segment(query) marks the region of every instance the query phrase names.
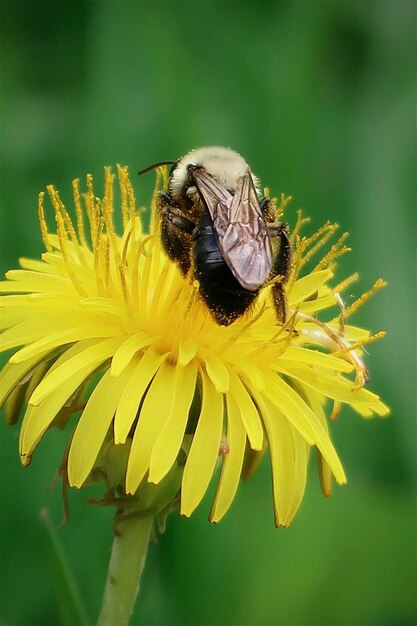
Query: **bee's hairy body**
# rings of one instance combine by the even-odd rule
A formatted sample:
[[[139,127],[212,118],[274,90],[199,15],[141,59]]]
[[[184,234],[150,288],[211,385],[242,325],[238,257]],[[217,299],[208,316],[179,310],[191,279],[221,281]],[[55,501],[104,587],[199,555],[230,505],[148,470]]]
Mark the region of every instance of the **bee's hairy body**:
[[[278,276],[282,277],[272,286],[272,298],[278,321],[284,323],[286,313],[285,295],[283,286],[289,271],[291,251],[286,224],[271,223],[269,198],[259,200],[258,181],[241,155],[227,148],[209,147],[194,150],[175,163],[170,172],[168,192],[161,192],[158,200],[161,217],[161,236],[164,247],[170,259],[176,262],[184,275],[191,275],[198,280],[200,295],[215,321],[221,325],[228,325],[247,312],[255,301],[262,286],[269,280]]]

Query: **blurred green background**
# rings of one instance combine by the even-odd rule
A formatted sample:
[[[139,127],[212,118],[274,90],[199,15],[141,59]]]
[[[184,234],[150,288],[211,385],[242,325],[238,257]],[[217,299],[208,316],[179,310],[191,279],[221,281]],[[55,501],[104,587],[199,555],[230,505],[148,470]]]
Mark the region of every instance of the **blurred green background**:
[[[415,140],[416,2],[398,1],[324,1],[316,2],[114,2],[2,2],[1,28],[1,152],[2,272],[16,266],[18,256],[38,256],[42,250],[36,215],[37,194],[47,183],[54,182],[69,202],[72,179],[90,171],[101,180],[104,164],[127,163],[133,172],[159,159],[174,159],[199,145],[220,144],[239,149],[274,195],[284,191],[296,197],[287,217],[293,224],[297,206],[302,206],[317,226],[326,219],[336,220],[351,233],[353,252],[340,263],[345,273],[360,269],[361,282],[351,290],[357,296],[382,275],[390,285],[353,318],[374,330],[387,329],[387,339],[369,347],[370,386],[393,408],[390,419],[365,422],[345,409],[332,432],[350,481],[329,500],[320,496],[313,458],[306,498],[290,530],[273,528],[270,479],[267,459],[251,482],[242,484],[235,504],[218,527],[207,523],[210,495],[190,520],[171,515],[166,533],[151,547],[134,625],[403,626],[416,624],[415,381],[415,260],[416,238]],[[3,626],[61,625],[45,531],[39,520],[39,509],[46,504],[56,525],[63,519],[59,485],[48,491],[68,434],[50,432],[40,446],[29,469],[21,469],[17,451],[18,428],[1,426],[1,622]],[[86,493],[70,493],[71,522],[57,529],[94,624],[100,604],[111,543],[111,511],[85,504]],[[142,204],[149,200],[154,176],[133,180]]]

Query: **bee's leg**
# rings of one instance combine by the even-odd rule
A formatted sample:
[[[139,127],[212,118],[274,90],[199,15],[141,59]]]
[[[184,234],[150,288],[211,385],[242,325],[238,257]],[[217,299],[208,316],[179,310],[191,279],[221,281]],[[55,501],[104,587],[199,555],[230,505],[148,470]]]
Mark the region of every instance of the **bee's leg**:
[[[191,235],[196,227],[195,223],[191,220],[180,214],[178,214],[171,212],[167,212],[167,218],[175,227],[188,234]]]
[[[274,258],[270,278],[280,277],[280,280],[273,283],[271,290],[273,304],[276,316],[279,323],[284,324],[286,320],[287,312],[286,298],[284,285],[289,275],[291,263],[292,249],[288,234],[288,224],[276,222],[277,212],[276,207],[269,197],[264,197],[259,204],[268,229],[269,235],[273,242]]]
[[[284,285],[289,275],[291,265],[292,249],[288,234],[288,228],[287,224],[281,224],[268,227],[271,238],[279,240],[274,245],[275,250],[272,271],[271,273],[272,277],[281,277],[281,280],[274,283],[271,290],[274,308],[278,321],[283,324],[286,319],[286,302]]]
[[[195,228],[195,223],[183,214],[183,213],[172,197],[167,192],[160,192],[158,200],[158,207],[161,215],[174,224],[179,229],[186,233],[191,234]]]
[[[286,305],[285,294],[282,282],[278,282],[273,285],[271,289],[273,305],[277,319],[280,324],[285,324],[287,314],[286,309]]]
[[[178,206],[169,194],[165,192],[160,192],[158,199],[158,206],[161,217],[161,238],[164,249],[170,259],[174,262],[178,264],[183,274],[186,275],[191,267],[191,255],[192,241],[191,234],[195,228],[195,224],[183,214]]]
[[[160,192],[158,197],[159,205],[160,210],[162,210],[162,205],[165,207],[169,206],[172,207],[178,208],[178,206],[175,201],[168,192]]]
[[[276,210],[275,206],[271,201],[270,197],[264,197],[260,202],[260,208],[267,224],[271,223],[271,224],[275,225],[276,214]]]

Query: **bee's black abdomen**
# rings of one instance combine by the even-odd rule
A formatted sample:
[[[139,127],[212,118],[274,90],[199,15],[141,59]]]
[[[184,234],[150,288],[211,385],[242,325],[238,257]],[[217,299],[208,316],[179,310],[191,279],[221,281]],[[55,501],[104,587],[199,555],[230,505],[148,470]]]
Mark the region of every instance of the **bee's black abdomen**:
[[[194,236],[194,253],[195,275],[199,282],[200,293],[216,322],[221,325],[228,325],[247,311],[258,295],[258,291],[250,291],[243,288],[234,276],[224,260],[219,250],[210,216],[206,212],[202,217],[198,228]]]

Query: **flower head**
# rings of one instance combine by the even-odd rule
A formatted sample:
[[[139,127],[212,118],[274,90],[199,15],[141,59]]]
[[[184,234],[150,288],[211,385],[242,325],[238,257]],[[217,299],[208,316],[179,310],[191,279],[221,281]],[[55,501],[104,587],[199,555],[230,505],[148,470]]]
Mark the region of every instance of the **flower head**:
[[[40,260],[20,259],[20,270],[9,271],[1,284],[3,315],[2,350],[15,350],[2,372],[2,395],[11,422],[15,421],[22,404],[26,405],[20,433],[20,456],[26,466],[48,428],[65,426],[72,418],[75,426],[64,463],[70,486],[81,487],[99,467],[109,480],[110,456],[123,450],[122,470],[109,481],[123,493],[139,496],[150,484],[161,485],[174,473],[180,479],[166,497],[168,503],[180,491],[180,512],[189,517],[202,499],[219,463],[221,471],[210,519],[217,523],[232,504],[241,476],[249,475],[267,447],[271,460],[276,524],[289,525],[300,504],[305,487],[309,450],[315,446],[320,457],[319,472],[324,493],[330,494],[332,475],[339,484],[346,482],[344,470],[331,440],[326,412],[332,406],[330,418],[335,418],[342,404],[347,404],[364,417],[389,413],[377,395],[363,387],[368,375],[360,355],[364,345],[381,336],[344,323],[346,318],[384,283],[380,282],[346,310],[340,294],[357,278],[356,274],[332,287],[336,258],[346,251],[344,234],[308,273],[304,268],[333,235],[337,226],[327,223],[308,239],[299,234],[304,221],[300,214],[292,235],[294,258],[291,275],[285,287],[289,313],[285,326],[277,324],[268,296],[269,284],[262,291],[253,310],[226,328],[216,325],[199,296],[198,283],[182,275],[164,254],[159,236],[158,215],[153,202],[149,230],[145,230],[141,213],[135,210],[135,198],[126,168],[118,168],[121,214],[116,216],[113,173],[106,167],[104,196],[100,199],[94,193],[92,177],[87,177],[87,193],[80,195],[78,180],[73,183],[76,226],[54,187],[47,187],[56,219],[56,233],[48,232],[42,193],[39,199],[40,224],[46,251]],[[123,218],[122,236],[117,234],[114,217]],[[316,316],[329,311],[326,323]],[[281,211],[288,200],[281,197]]]

